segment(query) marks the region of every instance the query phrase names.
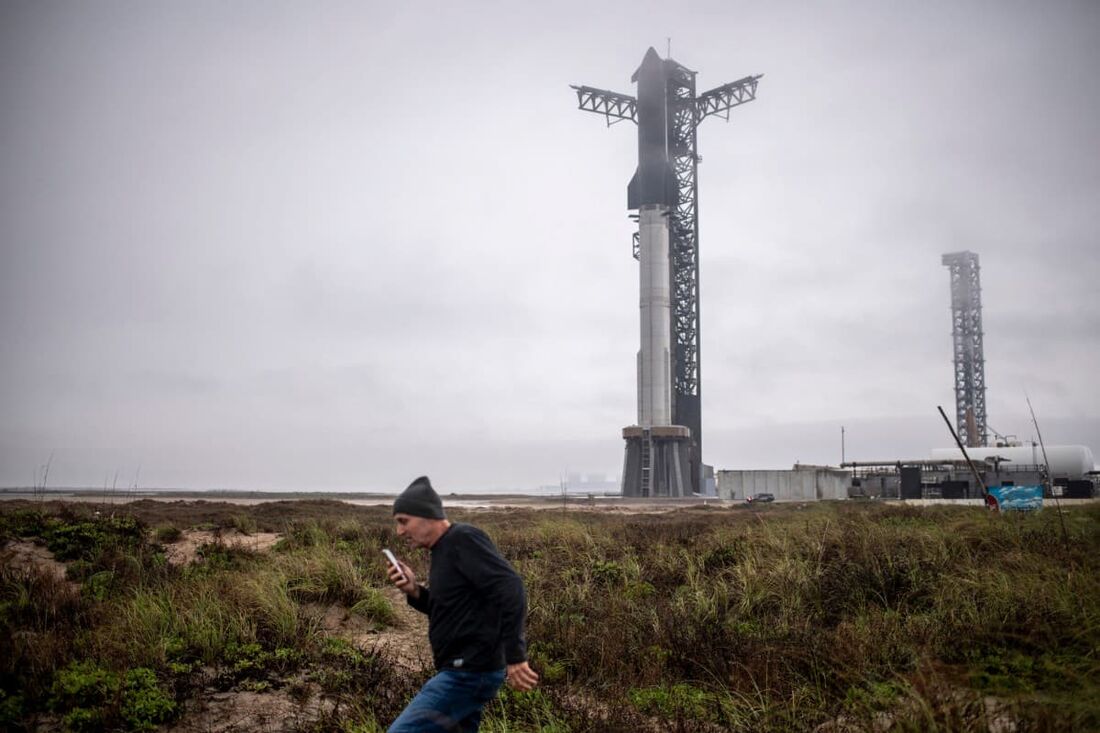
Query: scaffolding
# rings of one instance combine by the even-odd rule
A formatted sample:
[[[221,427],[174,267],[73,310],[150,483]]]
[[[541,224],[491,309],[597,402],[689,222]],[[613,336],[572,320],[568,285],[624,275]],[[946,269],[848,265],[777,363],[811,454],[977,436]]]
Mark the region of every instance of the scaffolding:
[[[988,429],[986,415],[986,387],[985,383],[979,258],[975,252],[963,251],[942,255],[942,264],[949,268],[952,300],[952,333],[954,368],[954,384],[956,403],[956,428],[961,441],[968,447],[986,446],[988,442]]]

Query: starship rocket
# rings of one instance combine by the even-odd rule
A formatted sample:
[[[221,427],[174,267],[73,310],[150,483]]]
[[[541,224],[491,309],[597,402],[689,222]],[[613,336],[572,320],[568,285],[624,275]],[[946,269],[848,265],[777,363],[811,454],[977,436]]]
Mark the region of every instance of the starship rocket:
[[[670,259],[670,214],[677,202],[677,183],[668,152],[668,119],[665,63],[651,47],[631,80],[637,83],[637,106],[639,161],[638,167],[628,186],[628,209],[638,209],[640,278],[640,348],[637,358],[638,402],[638,425],[643,428],[672,425],[672,413]]]
[[[702,464],[701,395],[699,361],[697,193],[696,182],[696,128],[705,117],[717,115],[727,118],[731,108],[755,99],[758,76],[747,77],[696,95],[694,72],[649,48],[631,80],[638,86],[636,96],[585,86],[575,86],[579,109],[604,116],[608,124],[628,120],[638,124],[638,166],[628,186],[628,209],[637,211],[636,257],[639,261],[640,348],[637,354],[637,422],[622,429],[625,447],[622,487],[623,496],[685,496],[706,490],[711,468]]]

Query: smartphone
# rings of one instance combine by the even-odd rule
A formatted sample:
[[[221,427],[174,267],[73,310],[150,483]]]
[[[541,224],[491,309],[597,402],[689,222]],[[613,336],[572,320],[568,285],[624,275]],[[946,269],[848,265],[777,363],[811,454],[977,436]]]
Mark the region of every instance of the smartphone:
[[[383,554],[391,565],[399,571],[402,581],[406,581],[407,579],[404,573],[402,572],[401,567],[392,551],[387,548],[382,550]]]

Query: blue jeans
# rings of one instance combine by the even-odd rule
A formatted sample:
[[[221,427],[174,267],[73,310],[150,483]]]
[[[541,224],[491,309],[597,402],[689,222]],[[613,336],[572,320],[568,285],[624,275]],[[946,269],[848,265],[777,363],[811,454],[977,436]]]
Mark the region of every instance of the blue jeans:
[[[444,669],[431,678],[389,728],[387,733],[475,733],[479,727],[483,706],[495,697],[504,680],[505,669],[488,672],[479,672],[449,669]]]

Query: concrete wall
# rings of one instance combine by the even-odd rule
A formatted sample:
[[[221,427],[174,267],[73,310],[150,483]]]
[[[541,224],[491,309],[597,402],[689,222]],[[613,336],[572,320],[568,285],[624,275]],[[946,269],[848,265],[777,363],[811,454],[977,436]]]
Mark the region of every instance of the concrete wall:
[[[792,470],[718,470],[718,497],[725,500],[744,501],[747,497],[762,493],[772,493],[778,501],[803,501],[847,499],[851,478],[851,472],[831,468],[811,466],[799,466]]]

